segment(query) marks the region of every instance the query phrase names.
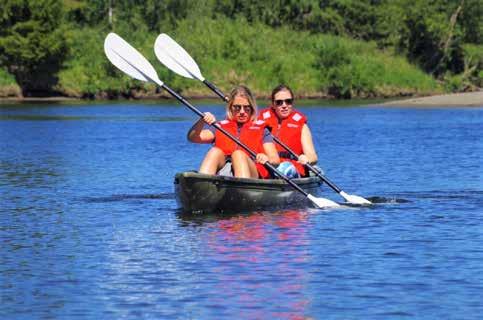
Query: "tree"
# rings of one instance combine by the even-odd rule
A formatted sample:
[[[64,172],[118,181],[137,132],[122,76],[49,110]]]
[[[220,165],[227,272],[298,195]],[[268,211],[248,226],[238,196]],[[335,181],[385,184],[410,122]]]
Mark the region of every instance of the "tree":
[[[464,32],[464,42],[476,44],[483,44],[483,6],[481,0],[467,0],[464,5],[462,9],[461,16],[458,20],[458,22],[461,26]]]
[[[25,96],[29,96],[47,93],[52,95],[57,79],[57,73],[61,67],[67,51],[67,44],[63,20],[63,6],[61,0],[4,0],[0,6],[0,12],[4,12],[0,19],[0,64],[6,67],[9,72],[14,75]]]
[[[412,7],[407,10],[404,20],[404,25],[398,45],[399,50],[405,53],[410,60],[420,65],[425,72],[430,73],[439,78],[449,71],[455,74],[462,72],[464,68],[464,56],[463,49],[461,45],[461,33],[457,26],[456,22],[464,4],[464,0],[459,3],[452,2],[452,7],[445,3],[445,0],[440,0],[442,1],[428,4],[424,1],[415,2]]]

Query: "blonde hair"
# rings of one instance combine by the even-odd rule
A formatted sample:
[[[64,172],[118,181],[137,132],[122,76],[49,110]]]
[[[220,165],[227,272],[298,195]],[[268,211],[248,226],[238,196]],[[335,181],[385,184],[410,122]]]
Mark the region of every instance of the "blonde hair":
[[[232,111],[232,106],[235,98],[238,97],[243,97],[247,99],[253,110],[252,114],[251,115],[250,120],[253,121],[256,119],[257,113],[258,111],[256,101],[253,95],[248,87],[241,85],[236,87],[231,91],[229,96],[229,100],[226,107],[226,115],[229,120],[233,120],[234,117]]]

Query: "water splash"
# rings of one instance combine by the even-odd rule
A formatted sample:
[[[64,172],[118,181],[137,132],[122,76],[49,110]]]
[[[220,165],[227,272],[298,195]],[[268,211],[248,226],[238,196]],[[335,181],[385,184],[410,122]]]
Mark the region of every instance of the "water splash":
[[[373,197],[369,197],[366,199],[370,201],[374,204],[381,204],[386,203],[390,204],[407,203],[411,202],[411,201],[406,199],[393,197],[371,196]]]

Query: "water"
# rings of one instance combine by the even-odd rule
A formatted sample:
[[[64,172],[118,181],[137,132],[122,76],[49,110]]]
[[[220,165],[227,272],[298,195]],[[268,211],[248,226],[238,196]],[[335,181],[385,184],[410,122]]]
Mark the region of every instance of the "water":
[[[482,157],[483,109],[449,108],[416,109],[365,107],[300,107],[308,116],[322,167],[329,178],[346,192],[377,200],[378,204],[370,208],[346,208],[335,210],[306,209],[252,212],[227,216],[191,216],[178,211],[173,192],[173,177],[176,172],[196,169],[208,147],[187,143],[185,134],[196,117],[187,109],[174,104],[118,103],[85,105],[38,105],[4,106],[0,108],[0,311],[1,319],[373,319],[480,319],[483,312],[483,232],[483,184]],[[223,116],[222,107],[205,104],[199,108]],[[339,202],[343,199],[327,188],[323,196]]]

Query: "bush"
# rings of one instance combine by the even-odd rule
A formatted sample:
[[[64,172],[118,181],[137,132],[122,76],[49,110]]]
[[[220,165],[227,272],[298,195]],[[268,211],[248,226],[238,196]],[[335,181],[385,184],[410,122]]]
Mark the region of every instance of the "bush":
[[[338,98],[388,96],[406,94],[432,93],[440,90],[435,80],[410,64],[403,58],[377,49],[375,43],[367,43],[331,36],[320,36],[316,45],[317,58],[314,66],[320,71],[320,90],[325,91],[329,94]]]
[[[16,85],[16,82],[14,76],[2,68],[0,68],[0,86],[15,85]]]
[[[480,88],[483,87],[483,45],[476,45],[468,44],[463,46],[465,58],[465,67],[464,76],[467,77],[469,82],[473,85]]]
[[[9,74],[5,69],[0,68],[0,97],[18,97],[22,96],[20,88],[17,84],[13,75]]]
[[[59,0],[28,0],[24,1],[8,1],[1,5],[2,16],[0,16],[0,62],[10,73],[14,75],[18,83],[22,88],[24,95],[41,94],[51,92],[57,81],[57,74],[65,57],[68,48],[65,39],[65,25],[63,25],[63,3]]]

